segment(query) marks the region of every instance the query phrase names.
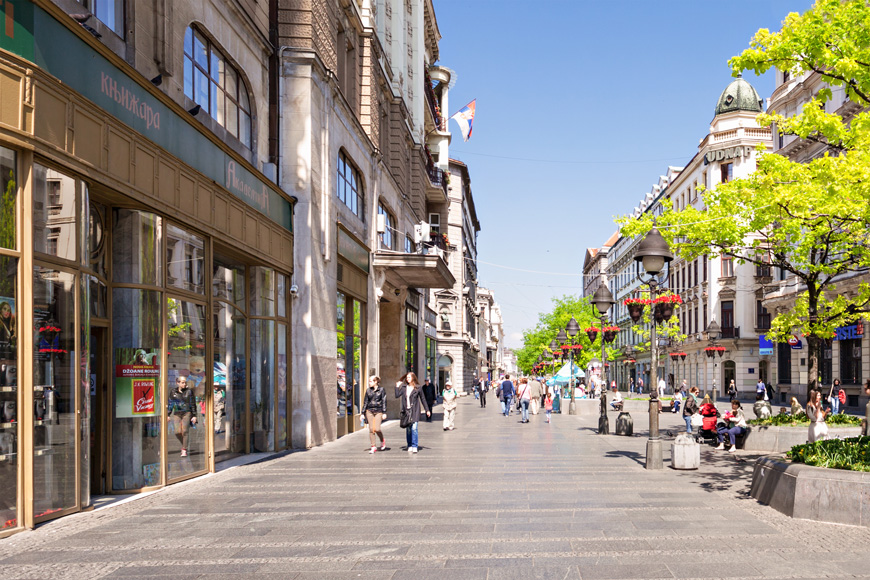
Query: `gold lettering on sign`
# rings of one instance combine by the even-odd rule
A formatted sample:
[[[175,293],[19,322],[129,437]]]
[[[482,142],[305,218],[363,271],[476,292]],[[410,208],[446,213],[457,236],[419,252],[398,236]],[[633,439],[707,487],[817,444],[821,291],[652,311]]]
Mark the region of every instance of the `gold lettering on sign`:
[[[160,129],[160,116],[159,112],[155,112],[147,102],[139,100],[140,98],[123,86],[119,88],[117,81],[104,72],[101,72],[101,92],[112,99],[131,113],[142,120],[146,122],[146,129]]]
[[[247,199],[260,208],[263,212],[268,213],[269,209],[269,198],[265,184],[259,183],[261,190],[257,191],[254,187],[242,180],[237,174],[235,161],[230,161],[227,165],[227,177],[226,188]]]

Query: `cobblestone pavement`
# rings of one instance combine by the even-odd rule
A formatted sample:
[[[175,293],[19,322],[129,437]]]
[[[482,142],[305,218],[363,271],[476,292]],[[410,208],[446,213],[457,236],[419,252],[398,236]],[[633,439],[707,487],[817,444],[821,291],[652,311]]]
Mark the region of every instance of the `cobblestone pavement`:
[[[794,520],[756,503],[747,494],[754,457],[703,450],[701,471],[644,470],[645,432],[631,438],[597,435],[597,416],[556,415],[548,426],[540,414],[527,424],[499,415],[496,402],[483,409],[472,398],[460,401],[456,431],[444,432],[438,419],[420,425],[420,453],[411,456],[404,449],[404,434],[393,420],[385,429],[389,451],[368,455],[368,435],[360,432],[319,448],[229,470],[166,488],[161,492],[116,507],[70,516],[0,541],[0,578],[227,578],[424,580],[428,579],[809,578],[870,578],[870,531],[866,529]],[[682,422],[678,415],[662,414],[663,429],[677,433]],[[637,432],[647,427],[644,414],[633,414]],[[669,464],[669,443],[665,438],[665,461]]]

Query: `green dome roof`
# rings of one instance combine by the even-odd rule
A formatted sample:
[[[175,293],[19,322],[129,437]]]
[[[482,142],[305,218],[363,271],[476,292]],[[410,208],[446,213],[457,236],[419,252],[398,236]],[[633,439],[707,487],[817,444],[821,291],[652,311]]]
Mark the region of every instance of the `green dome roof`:
[[[739,75],[720,95],[715,111],[715,116],[736,111],[762,112],[762,100],[752,85],[743,79],[741,75]]]

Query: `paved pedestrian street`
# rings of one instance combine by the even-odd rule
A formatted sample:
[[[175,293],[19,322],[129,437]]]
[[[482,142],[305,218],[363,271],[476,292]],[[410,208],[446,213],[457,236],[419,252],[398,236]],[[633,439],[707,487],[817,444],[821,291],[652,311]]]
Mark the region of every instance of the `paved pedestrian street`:
[[[225,578],[425,580],[429,579],[808,578],[870,578],[870,533],[868,529],[793,520],[755,502],[747,494],[754,457],[703,450],[701,471],[679,472],[669,469],[670,445],[665,439],[665,470],[645,471],[645,415],[633,413],[638,434],[634,437],[597,436],[597,416],[556,415],[548,426],[539,414],[527,424],[499,415],[496,400],[483,410],[472,397],[460,400],[455,432],[442,431],[439,406],[431,423],[420,423],[420,452],[413,456],[404,451],[404,433],[393,420],[385,429],[389,450],[369,455],[367,433],[356,433],[321,447],[227,470],[167,488],[161,492],[114,507],[73,515],[0,541],[0,578]],[[663,429],[676,434],[682,421],[678,415],[662,414]]]

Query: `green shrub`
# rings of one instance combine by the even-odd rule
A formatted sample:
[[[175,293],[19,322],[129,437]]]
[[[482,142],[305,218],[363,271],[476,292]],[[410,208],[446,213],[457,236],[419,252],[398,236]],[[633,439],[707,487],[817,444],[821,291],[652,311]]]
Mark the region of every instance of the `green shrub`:
[[[795,462],[814,466],[855,471],[870,472],[870,435],[845,439],[831,439],[794,446],[787,454],[788,458]]]
[[[755,419],[748,421],[748,424],[759,426],[809,426],[809,420],[807,416],[804,412],[800,412],[794,416],[787,414],[774,415],[767,419]],[[829,415],[826,419],[826,423],[830,426],[860,426],[862,418],[851,415],[843,414]]]

